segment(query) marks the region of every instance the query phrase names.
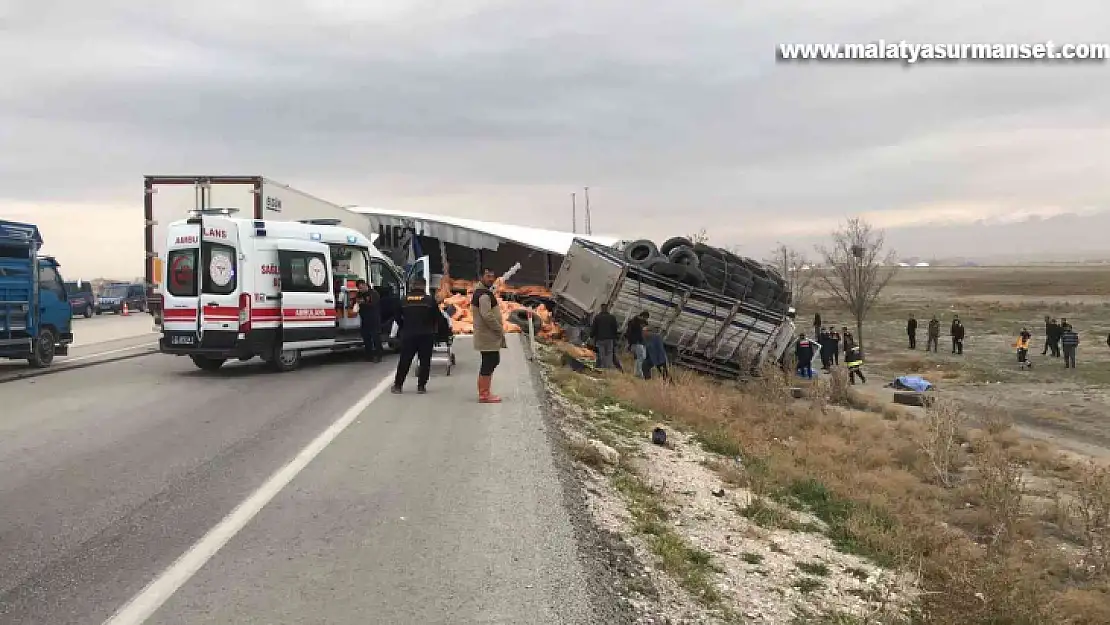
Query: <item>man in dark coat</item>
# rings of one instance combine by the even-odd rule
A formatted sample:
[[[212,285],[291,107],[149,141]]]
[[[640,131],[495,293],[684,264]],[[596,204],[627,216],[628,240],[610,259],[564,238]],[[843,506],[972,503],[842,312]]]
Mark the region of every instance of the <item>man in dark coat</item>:
[[[950,332],[952,343],[952,353],[962,355],[963,351],[963,343],[965,336],[965,328],[957,316],[955,316],[951,325]]]
[[[380,294],[375,290],[364,280],[358,280],[356,298],[360,323],[360,330],[367,359],[373,362],[381,362],[382,352],[381,326],[382,324]]]
[[[412,285],[410,291],[401,306],[397,321],[400,326],[401,340],[401,350],[393,386],[391,391],[396,394],[400,394],[414,357],[418,358],[417,381],[417,392],[421,394],[426,393],[426,385],[430,375],[431,359],[436,337],[439,333],[442,325],[447,323],[434,298],[425,292],[426,284],[423,279],[415,279]]]
[[[841,335],[834,327],[830,327],[829,330],[831,353],[830,353],[832,364],[837,365],[839,364],[839,352],[841,340],[842,339]]]
[[[906,329],[909,341],[909,347],[911,350],[916,349],[916,346],[918,323],[913,314],[911,313],[908,320]]]
[[[820,347],[820,358],[822,365],[822,369],[826,371],[830,370],[832,359],[830,353],[830,333],[827,329],[822,328],[818,336],[817,343]]]

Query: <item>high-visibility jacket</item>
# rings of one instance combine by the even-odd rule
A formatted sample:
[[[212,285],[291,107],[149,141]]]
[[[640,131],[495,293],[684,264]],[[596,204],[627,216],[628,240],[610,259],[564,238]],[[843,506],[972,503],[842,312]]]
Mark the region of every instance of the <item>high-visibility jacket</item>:
[[[851,347],[846,356],[846,365],[851,368],[854,367],[861,367],[864,361],[861,350],[857,347]]]

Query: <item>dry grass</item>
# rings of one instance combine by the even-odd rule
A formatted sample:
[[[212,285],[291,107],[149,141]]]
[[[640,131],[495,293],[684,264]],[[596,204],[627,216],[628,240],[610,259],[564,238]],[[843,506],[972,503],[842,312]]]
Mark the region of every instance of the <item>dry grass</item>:
[[[930,407],[923,419],[885,418],[882,409],[860,399],[833,374],[804,401],[790,400],[784,379],[771,376],[742,386],[710,380],[685,371],[675,371],[672,383],[638,380],[615,373],[596,379],[561,372],[554,376],[568,396],[586,402],[615,402],[696,432],[704,444],[724,454],[740,456],[742,469],[733,462],[725,479],[748,487],[761,498],[745,513],[769,525],[789,524],[784,508],[806,511],[822,522],[821,528],[841,551],[858,554],[917,575],[923,590],[916,622],[940,625],[972,625],[980,623],[1093,623],[1110,613],[1110,576],[1106,558],[1110,537],[1110,474],[1092,469],[1068,467],[1052,450],[1022,442],[1003,415],[966,416],[952,404],[940,402]],[[1030,505],[1024,474],[1031,470],[1054,471],[1065,488],[1075,491],[1073,504],[1056,506],[1059,520],[1068,530],[1064,547]],[[833,409],[840,402],[863,410]],[[982,425],[982,429],[967,431],[969,420]]]

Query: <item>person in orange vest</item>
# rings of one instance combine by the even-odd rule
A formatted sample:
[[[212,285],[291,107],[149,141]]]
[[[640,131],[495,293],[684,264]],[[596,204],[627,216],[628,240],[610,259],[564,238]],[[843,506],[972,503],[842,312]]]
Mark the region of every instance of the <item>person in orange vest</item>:
[[[1023,326],[1022,330],[1014,344],[1017,354],[1017,358],[1019,365],[1023,368],[1031,367],[1031,363],[1028,359],[1029,346],[1031,338],[1031,333]]]

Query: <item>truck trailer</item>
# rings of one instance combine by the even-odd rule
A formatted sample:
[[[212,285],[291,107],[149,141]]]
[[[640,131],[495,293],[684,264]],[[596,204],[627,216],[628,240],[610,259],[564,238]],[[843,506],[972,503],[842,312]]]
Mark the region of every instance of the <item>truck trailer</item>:
[[[720,293],[678,282],[628,262],[617,249],[576,238],[564,259],[552,288],[557,320],[567,326],[586,327],[605,304],[623,328],[632,317],[644,311],[649,313],[649,328],[661,335],[676,364],[717,377],[736,379],[754,374],[762,364],[780,361],[794,331],[791,311],[743,298],[728,297]]]
[[[148,310],[159,324],[162,319],[163,306],[160,295],[165,280],[167,229],[171,223],[188,218],[192,212],[202,210],[210,214],[219,209],[226,209],[224,213],[240,218],[289,221],[328,220],[359,232],[372,239],[369,217],[258,175],[245,176],[223,175],[148,175],[144,177],[145,193],[144,209],[145,225],[145,282]]]

